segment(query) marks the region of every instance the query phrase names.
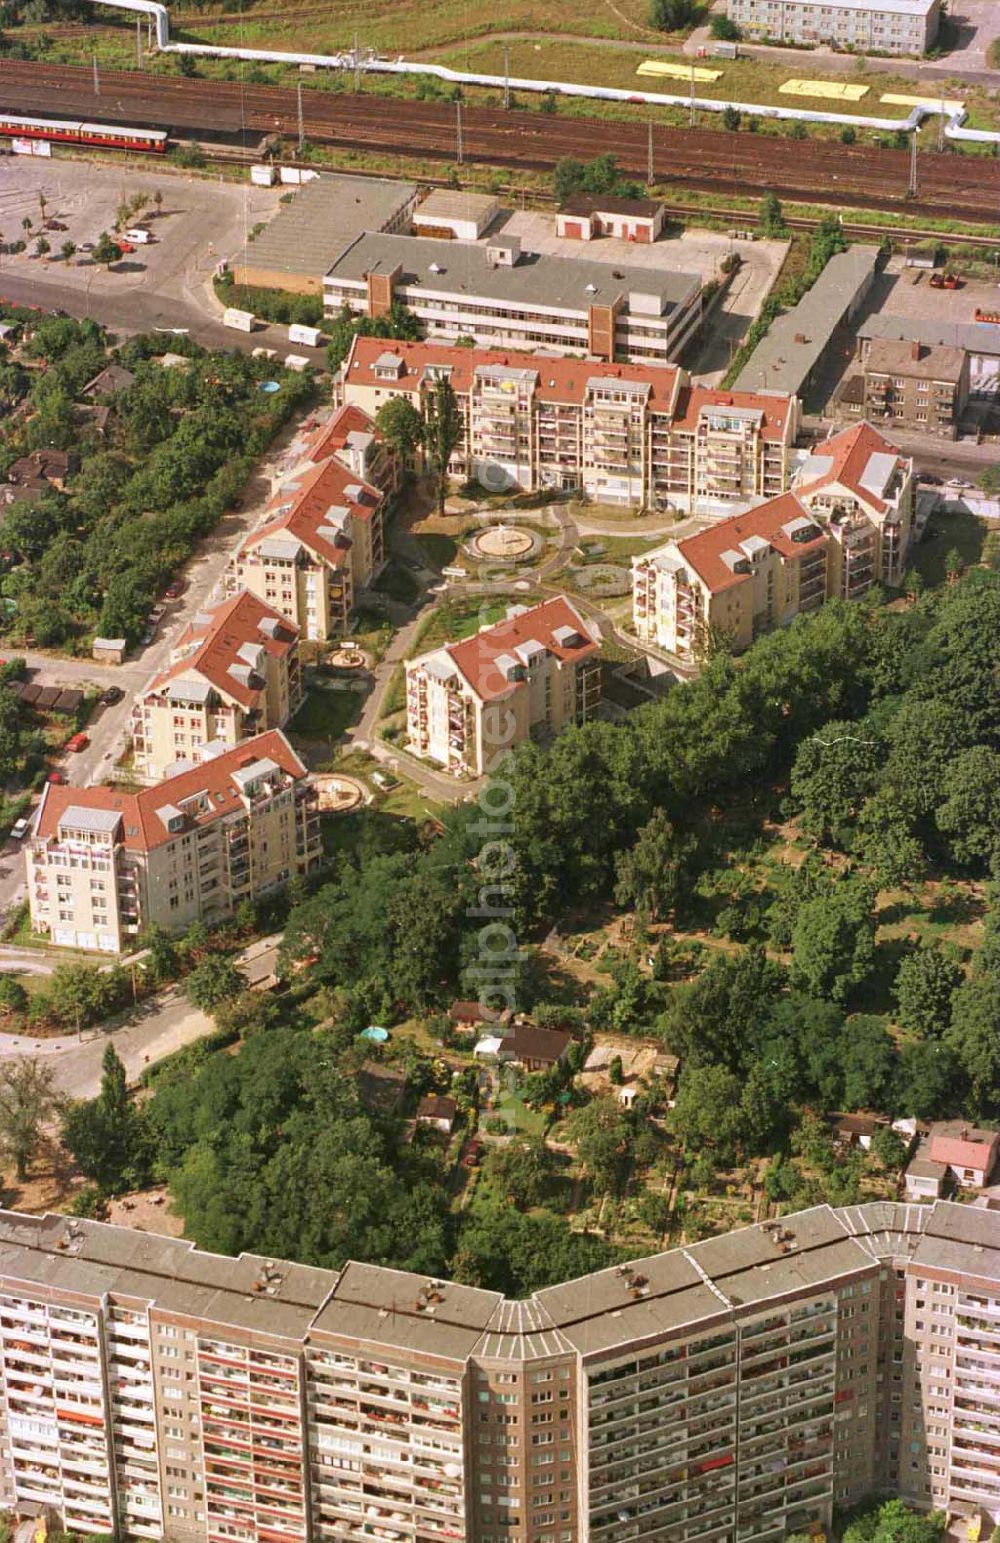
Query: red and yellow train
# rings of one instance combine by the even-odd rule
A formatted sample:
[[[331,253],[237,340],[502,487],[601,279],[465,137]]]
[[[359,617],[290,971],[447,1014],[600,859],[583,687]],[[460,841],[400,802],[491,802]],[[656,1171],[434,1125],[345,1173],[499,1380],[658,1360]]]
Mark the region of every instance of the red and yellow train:
[[[11,114],[0,111],[0,137],[36,139],[114,149],[162,154],[167,147],[168,135],[165,131],[131,126],[77,122]]]

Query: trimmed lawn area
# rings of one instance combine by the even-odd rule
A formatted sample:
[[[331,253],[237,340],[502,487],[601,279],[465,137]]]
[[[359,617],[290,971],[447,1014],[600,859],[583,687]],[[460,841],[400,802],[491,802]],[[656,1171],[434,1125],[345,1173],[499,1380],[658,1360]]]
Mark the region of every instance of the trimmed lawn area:
[[[528,607],[537,604],[542,597],[534,592],[521,595],[506,595],[488,600],[484,597],[444,602],[433,612],[415,642],[414,651],[429,651],[447,642],[459,641],[473,635],[484,625],[493,625],[503,619],[509,606],[516,603]]]
[[[338,690],[314,684],[300,707],[288,725],[288,733],[306,739],[337,739],[360,718],[365,697],[364,693],[352,690]]]
[[[979,564],[990,523],[968,513],[951,514],[936,512],[929,517],[922,540],[912,550],[912,565],[923,577],[929,588],[946,582],[945,565],[950,552],[957,549],[967,566]]]
[[[518,1131],[529,1135],[540,1136],[544,1134],[546,1123],[545,1116],[525,1105],[519,1093],[510,1092],[503,1095],[497,1102],[495,1108],[489,1113],[509,1119],[512,1123],[512,1127]]]

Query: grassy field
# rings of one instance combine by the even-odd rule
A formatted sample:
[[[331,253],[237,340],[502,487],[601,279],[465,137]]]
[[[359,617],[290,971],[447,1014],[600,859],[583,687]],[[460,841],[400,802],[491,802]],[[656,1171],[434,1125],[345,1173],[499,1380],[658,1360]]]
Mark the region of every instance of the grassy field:
[[[944,583],[947,576],[946,564],[950,553],[957,550],[967,567],[980,562],[988,529],[988,523],[970,514],[933,513],[929,518],[923,538],[913,549],[912,565],[922,576],[929,588]]]
[[[364,700],[363,693],[352,690],[337,690],[314,685],[307,695],[303,703],[289,723],[288,729],[291,736],[305,739],[337,739],[360,717]]]

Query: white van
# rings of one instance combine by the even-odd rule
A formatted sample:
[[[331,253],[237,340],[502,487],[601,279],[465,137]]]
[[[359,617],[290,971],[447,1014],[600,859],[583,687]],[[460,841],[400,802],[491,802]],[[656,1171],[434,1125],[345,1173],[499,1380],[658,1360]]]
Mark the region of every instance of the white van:
[[[140,227],[137,227],[124,230],[124,238],[129,241],[138,245],[150,244],[154,239],[152,233],[147,229]]]

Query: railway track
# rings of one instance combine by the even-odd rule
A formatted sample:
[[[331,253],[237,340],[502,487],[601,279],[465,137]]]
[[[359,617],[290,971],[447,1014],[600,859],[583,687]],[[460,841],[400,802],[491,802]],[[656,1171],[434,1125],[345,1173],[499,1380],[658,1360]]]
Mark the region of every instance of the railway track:
[[[774,191],[788,199],[938,218],[996,223],[1000,207],[1000,161],[929,151],[918,156],[918,196],[908,200],[909,152],[816,140],[796,141],[700,128],[653,126],[654,173],[658,183],[734,196]],[[118,71],[102,73],[100,97],[94,97],[92,74],[87,68],[7,60],[0,62],[0,106],[161,127],[199,136],[276,133],[297,136],[298,116],[294,89]],[[644,178],[647,167],[647,123],[633,123],[466,106],[461,110],[464,160],[545,172],[563,157],[587,159],[612,136],[616,159],[624,172]],[[450,104],[313,89],[303,93],[306,135],[315,143],[440,161],[457,158],[456,108]]]

